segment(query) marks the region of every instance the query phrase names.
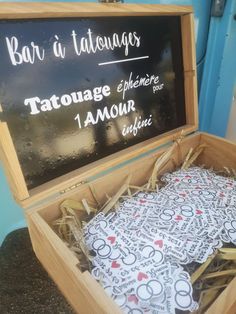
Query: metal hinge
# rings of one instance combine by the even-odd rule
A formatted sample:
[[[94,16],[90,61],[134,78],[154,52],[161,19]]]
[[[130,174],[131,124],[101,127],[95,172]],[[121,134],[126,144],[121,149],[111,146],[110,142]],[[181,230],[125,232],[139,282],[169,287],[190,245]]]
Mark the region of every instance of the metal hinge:
[[[60,190],[59,193],[61,194],[65,194],[65,193],[75,189],[80,186],[88,182],[86,181],[82,181],[80,182],[75,184],[71,186],[70,186],[67,188],[63,190]]]

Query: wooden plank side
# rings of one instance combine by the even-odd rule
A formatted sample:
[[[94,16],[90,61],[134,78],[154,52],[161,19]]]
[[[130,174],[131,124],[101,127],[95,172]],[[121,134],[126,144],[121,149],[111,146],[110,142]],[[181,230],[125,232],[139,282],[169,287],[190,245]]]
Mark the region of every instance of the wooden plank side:
[[[223,314],[235,314],[236,312],[236,279],[235,277],[227,287],[220,295],[205,313],[206,314],[218,314],[216,313]]]
[[[216,170],[221,170],[225,167],[231,168],[235,170],[236,168],[236,146],[234,143],[219,137],[205,133],[202,133],[201,138],[201,142],[207,145],[207,146],[204,150],[199,159],[199,163],[201,163],[205,165],[205,166],[209,168],[213,167]]]
[[[187,123],[192,124],[196,126],[196,131],[198,128],[198,103],[197,90],[196,57],[195,41],[194,30],[194,18],[193,14],[189,14],[181,16],[182,35],[183,57],[184,74],[185,86],[185,95],[186,111]]]
[[[116,304],[108,296],[99,284],[92,278],[90,274],[85,274],[81,273],[77,266],[78,260],[62,241],[52,230],[40,216],[36,213],[32,214],[27,214],[28,225],[33,248],[38,258],[51,277],[58,286],[61,291],[71,305],[75,309],[76,313],[85,314],[89,313],[106,314],[114,313],[115,314],[121,314],[121,312]]]
[[[12,140],[7,124],[7,123],[0,121],[0,135],[1,133],[0,139],[1,153],[0,157],[3,163],[6,175],[11,188],[12,192],[17,199],[24,199],[29,197],[29,195],[25,180],[23,174]]]
[[[161,5],[139,4],[117,4],[113,3],[109,4],[93,3],[64,3],[60,2],[56,3],[39,3],[25,3],[12,2],[8,3],[0,3],[0,18],[4,19],[35,18],[43,17],[44,18],[49,18],[87,16],[114,16],[137,15],[180,15],[190,13],[192,12],[192,7],[187,6],[169,5]]]

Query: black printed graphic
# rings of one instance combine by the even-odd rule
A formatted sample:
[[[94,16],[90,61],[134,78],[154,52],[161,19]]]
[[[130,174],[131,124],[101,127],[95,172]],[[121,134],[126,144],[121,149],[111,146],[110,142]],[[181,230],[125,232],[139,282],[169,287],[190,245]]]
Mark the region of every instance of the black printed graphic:
[[[186,124],[185,109],[180,17],[149,17],[109,17],[58,19],[10,20],[0,21],[0,100],[10,131],[28,187],[33,188],[52,179],[131,146]]]

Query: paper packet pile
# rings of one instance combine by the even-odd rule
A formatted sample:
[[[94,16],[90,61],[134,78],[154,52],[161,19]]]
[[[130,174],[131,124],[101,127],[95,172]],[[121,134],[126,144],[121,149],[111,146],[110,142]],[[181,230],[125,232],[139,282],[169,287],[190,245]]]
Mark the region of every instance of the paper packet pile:
[[[192,311],[198,309],[198,304],[192,298],[192,287],[189,274],[183,269],[183,265],[193,262],[203,263],[216,249],[221,247],[225,241],[236,244],[236,181],[217,175],[211,171],[196,167],[186,170],[180,170],[162,177],[162,180],[167,184],[160,191],[149,193],[139,192],[133,197],[125,200],[121,203],[116,211],[105,215],[101,212],[85,226],[84,231],[85,243],[94,254],[92,275],[102,284],[105,290],[114,301],[120,306],[124,313],[135,314],[141,313],[166,314],[174,314],[176,309]]]

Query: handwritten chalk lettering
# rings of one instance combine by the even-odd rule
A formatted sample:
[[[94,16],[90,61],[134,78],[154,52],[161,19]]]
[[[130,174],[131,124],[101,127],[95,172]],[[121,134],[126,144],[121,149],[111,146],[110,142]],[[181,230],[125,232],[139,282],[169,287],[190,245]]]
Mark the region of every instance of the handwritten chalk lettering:
[[[114,104],[113,104],[109,110],[107,106],[106,106],[102,109],[97,109],[96,113],[96,117],[91,111],[87,112],[87,116],[85,121],[84,122],[84,127],[86,127],[91,124],[93,125],[98,124],[99,120],[103,121],[113,119],[128,113],[136,110],[135,108],[135,104],[133,100],[128,100],[127,103],[119,103],[118,105]]]
[[[113,33],[110,37],[106,36],[94,36],[90,28],[89,28],[87,32],[87,37],[78,38],[75,30],[72,31],[71,35],[73,40],[73,44],[76,55],[80,56],[83,53],[94,53],[94,54],[98,51],[109,50],[113,50],[116,48],[120,48],[125,47],[125,56],[128,56],[129,52],[129,46],[134,47],[139,47],[141,39],[136,32],[124,32],[121,34]]]
[[[6,40],[7,47],[10,58],[12,65],[16,66],[21,64],[24,63],[29,63],[34,64],[35,60],[38,59],[39,61],[43,61],[45,56],[45,52],[43,48],[41,48],[33,42],[30,43],[30,46],[23,46],[20,50],[18,39],[14,36],[13,35],[10,39],[7,37],[5,38]]]
[[[135,119],[134,123],[129,125],[129,126],[124,125],[123,127],[122,134],[123,136],[127,136],[129,134],[134,134],[132,135],[136,136],[139,130],[145,127],[151,126],[152,124],[152,115],[150,115],[148,119],[141,120],[142,118],[140,115],[139,118],[135,117]]]
[[[129,76],[128,82],[127,80],[121,80],[117,87],[117,92],[122,94],[124,100],[126,92],[127,91],[131,89],[135,89],[142,86],[149,86],[153,84],[158,84],[159,82],[159,76],[146,74],[144,77],[139,77],[139,75],[138,74],[134,80],[132,71]]]
[[[63,59],[65,58],[65,47],[63,47],[61,43],[59,41],[59,37],[56,35],[54,35],[55,39],[56,39],[53,44],[53,52],[55,56],[55,57],[59,57]]]
[[[155,94],[156,93],[164,88],[164,83],[161,83],[163,84],[153,86],[153,93]]]
[[[97,102],[102,100],[104,97],[108,97],[110,94],[110,87],[107,85],[103,85],[105,86],[101,86],[93,88],[93,90],[88,89],[84,91],[81,91],[73,92],[70,94],[65,94],[60,97],[55,95],[53,95],[48,99],[44,99],[42,100],[37,96],[30,98],[24,100],[24,105],[26,106],[30,106],[31,111],[30,114],[33,115],[38,114],[43,111],[43,112],[61,108],[61,106],[69,106],[72,104],[81,103],[79,102],[89,101],[93,100]]]
[[[74,118],[74,120],[77,120],[79,128],[82,128],[80,116],[80,114],[77,114]]]

